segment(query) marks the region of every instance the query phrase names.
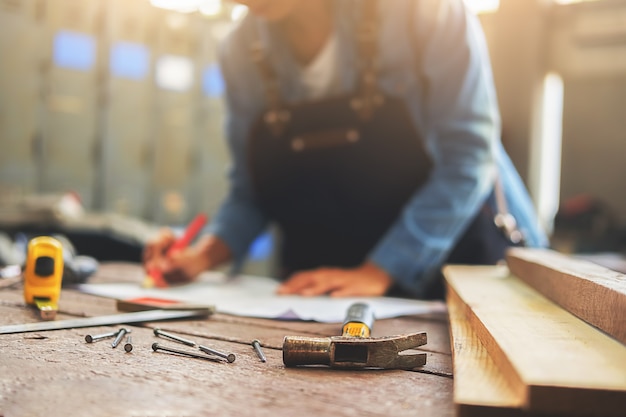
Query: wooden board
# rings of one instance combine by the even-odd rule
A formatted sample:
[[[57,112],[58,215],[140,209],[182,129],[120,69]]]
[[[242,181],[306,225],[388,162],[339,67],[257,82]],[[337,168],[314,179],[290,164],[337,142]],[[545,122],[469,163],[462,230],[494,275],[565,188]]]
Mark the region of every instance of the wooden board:
[[[464,315],[516,396],[520,398],[524,410],[540,413],[559,413],[573,415],[592,415],[623,416],[626,402],[626,347],[556,305],[509,273],[507,267],[495,266],[445,266],[444,271],[450,296],[460,300]]]
[[[541,249],[514,248],[507,252],[507,264],[513,274],[547,297],[578,317],[608,333],[621,342],[626,344],[626,275],[603,267],[588,261],[580,260],[554,251]]]
[[[538,415],[521,409],[523,402],[523,392],[514,392],[512,387],[500,372],[493,360],[472,329],[463,311],[462,302],[455,296],[448,296],[447,303],[450,322],[450,335],[453,352],[454,392],[453,396],[458,417],[529,417]]]
[[[455,297],[448,296],[447,302],[450,322],[450,334],[453,352],[454,392],[454,401],[457,408],[459,417],[485,416],[485,409],[494,411],[490,415],[498,415],[504,409],[519,408],[522,404],[521,397],[515,395],[508,383],[500,374],[496,366],[484,347],[471,328],[462,310],[462,303]]]

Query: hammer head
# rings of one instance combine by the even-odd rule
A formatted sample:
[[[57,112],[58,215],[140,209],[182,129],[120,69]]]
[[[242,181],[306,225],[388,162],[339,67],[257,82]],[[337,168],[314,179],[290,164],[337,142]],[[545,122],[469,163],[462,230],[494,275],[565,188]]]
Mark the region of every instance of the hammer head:
[[[346,368],[350,369],[367,368],[390,369],[412,369],[426,364],[426,353],[412,354],[400,354],[406,350],[427,344],[427,336],[425,332],[411,334],[376,338],[362,338],[339,336],[333,337],[317,338],[293,336],[285,336],[283,344],[283,362],[287,367],[307,365],[325,365],[337,368]]]

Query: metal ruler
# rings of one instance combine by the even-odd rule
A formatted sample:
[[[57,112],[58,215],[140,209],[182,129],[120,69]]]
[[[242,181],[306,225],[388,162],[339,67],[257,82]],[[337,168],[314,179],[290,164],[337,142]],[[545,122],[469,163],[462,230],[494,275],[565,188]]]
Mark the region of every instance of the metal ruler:
[[[141,322],[160,321],[174,319],[207,317],[215,311],[211,308],[204,308],[193,310],[153,310],[102,316],[53,321],[30,323],[4,326],[0,326],[0,334],[7,334],[66,329],[103,326],[108,325],[137,323]]]

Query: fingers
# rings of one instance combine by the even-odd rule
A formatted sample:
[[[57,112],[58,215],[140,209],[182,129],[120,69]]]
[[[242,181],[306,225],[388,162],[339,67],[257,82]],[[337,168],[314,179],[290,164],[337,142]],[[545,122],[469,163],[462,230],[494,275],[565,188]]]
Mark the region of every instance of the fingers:
[[[163,228],[146,243],[142,256],[144,266],[147,271],[156,270],[160,271],[166,281],[170,283],[182,283],[192,280],[181,266],[182,264],[181,260],[174,256],[171,257],[167,256],[167,251],[175,241],[176,237],[171,229]]]
[[[373,264],[369,263],[357,268],[320,268],[315,270],[303,271],[296,273],[277,289],[279,294],[294,294],[306,296],[313,296],[327,294],[333,297],[368,296],[382,296],[392,284],[392,279],[387,273]]]
[[[306,288],[311,285],[312,279],[311,274],[302,272],[293,275],[286,281],[277,289],[277,293],[286,295],[289,294],[298,294],[302,289]]]
[[[160,271],[166,281],[170,283],[185,283],[193,281],[202,271],[214,268],[231,258],[231,252],[228,246],[220,239],[213,236],[205,236],[201,238],[193,245],[172,251],[171,247],[178,239],[171,229],[166,229],[161,230],[147,242],[143,252],[143,263],[146,271],[155,270]]]
[[[330,292],[329,295],[332,297],[352,297],[359,296],[378,295],[382,294],[370,294],[361,286],[347,285],[336,289]]]
[[[161,229],[155,236],[148,240],[144,248],[142,256],[144,264],[148,264],[155,259],[163,257],[168,248],[175,242],[175,236],[171,229]]]
[[[294,274],[284,283],[279,288],[277,292],[284,295],[290,294],[294,294],[306,296],[312,296],[326,294],[336,289],[342,285],[341,282],[332,279],[332,275],[328,269],[317,269],[319,270],[303,271]]]
[[[342,283],[335,280],[331,280],[326,277],[322,276],[317,276],[310,284],[310,285],[304,288],[299,293],[304,296],[314,296],[327,294],[341,287]]]
[[[200,255],[192,248],[187,248],[175,252],[167,256],[160,257],[158,265],[166,281],[170,283],[187,283],[193,281],[202,270],[202,267],[198,265],[201,263]]]

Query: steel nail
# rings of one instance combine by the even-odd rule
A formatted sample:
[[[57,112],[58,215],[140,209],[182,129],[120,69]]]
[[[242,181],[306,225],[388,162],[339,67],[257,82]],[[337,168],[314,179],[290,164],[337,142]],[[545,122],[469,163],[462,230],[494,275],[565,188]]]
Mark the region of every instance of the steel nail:
[[[227,359],[228,362],[231,363],[235,361],[236,357],[234,354],[230,353],[226,354],[210,348],[205,346],[199,345],[198,348],[205,353],[214,355]]]
[[[132,343],[132,339],[131,336],[128,336],[126,342],[124,346],[124,350],[128,353],[132,351],[133,347]]]
[[[205,355],[199,354],[194,352],[190,352],[168,347],[162,346],[155,342],[152,344],[152,348],[155,352],[160,350],[187,356],[217,362],[221,362],[221,360],[216,358]]]
[[[98,335],[86,335],[84,340],[88,343],[92,343],[102,339],[108,338],[116,336],[119,332],[119,331],[120,330],[112,332]]]
[[[123,338],[127,333],[130,333],[130,331],[125,328],[121,328],[118,332],[116,337],[112,344],[111,343],[112,348],[116,348]]]
[[[175,341],[179,342],[192,347],[196,345],[196,343],[187,339],[185,339],[181,337],[163,331],[158,328],[154,328],[154,335],[157,336],[168,338]]]
[[[261,348],[260,341],[256,339],[252,341],[252,345],[257,354],[259,358],[262,362],[266,362],[266,358]]]

